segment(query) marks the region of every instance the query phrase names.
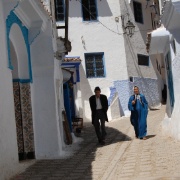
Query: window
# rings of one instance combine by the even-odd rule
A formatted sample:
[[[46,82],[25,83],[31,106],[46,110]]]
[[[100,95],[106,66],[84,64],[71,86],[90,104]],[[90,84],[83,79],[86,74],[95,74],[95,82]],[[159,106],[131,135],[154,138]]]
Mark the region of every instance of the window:
[[[134,12],[135,20],[135,21],[139,23],[143,23],[143,18],[142,7],[141,3],[133,1]]]
[[[65,10],[64,5],[64,0],[55,0],[55,11],[56,21],[64,21],[65,13],[64,8]]]
[[[134,82],[134,78],[131,76],[130,75],[129,80],[130,82]]]
[[[95,1],[97,0],[82,0],[82,6],[83,20],[86,21],[97,20],[97,12],[96,3]]]
[[[149,66],[149,56],[139,54],[137,55],[138,57],[138,65],[147,66]]]
[[[89,54],[85,54],[86,71],[87,78],[100,77],[105,77],[104,67],[103,56],[104,58],[104,53],[87,53]]]

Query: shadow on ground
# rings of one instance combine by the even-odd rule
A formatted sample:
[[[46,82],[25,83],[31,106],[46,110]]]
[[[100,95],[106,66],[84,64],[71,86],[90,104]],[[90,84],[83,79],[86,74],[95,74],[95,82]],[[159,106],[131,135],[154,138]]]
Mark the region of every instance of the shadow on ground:
[[[90,179],[94,179],[93,177],[92,166],[92,162],[97,161],[97,151],[101,148],[108,148],[109,145],[120,142],[129,141],[132,139],[116,129],[115,129],[111,127],[107,127],[107,134],[106,143],[105,147],[101,145],[99,145],[97,140],[93,126],[89,124],[84,127],[80,136],[85,140],[80,144],[80,148],[73,156],[66,159],[46,160],[42,160],[38,161],[33,165],[29,167],[26,171],[19,175],[18,175],[12,179],[15,180],[61,180]],[[105,158],[102,153],[101,158]]]
[[[145,137],[148,139],[153,138],[157,135],[149,135]]]

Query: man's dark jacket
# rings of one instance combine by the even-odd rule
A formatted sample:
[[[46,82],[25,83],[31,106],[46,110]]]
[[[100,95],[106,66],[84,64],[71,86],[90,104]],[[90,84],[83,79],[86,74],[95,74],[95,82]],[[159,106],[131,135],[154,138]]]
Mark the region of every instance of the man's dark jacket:
[[[102,107],[103,112],[104,112],[106,119],[104,120],[108,121],[107,113],[108,107],[108,101],[106,96],[102,94],[100,94],[100,99]],[[90,97],[89,100],[90,105],[92,113],[92,125],[93,123],[94,118],[95,120],[96,112],[96,96],[94,95]]]

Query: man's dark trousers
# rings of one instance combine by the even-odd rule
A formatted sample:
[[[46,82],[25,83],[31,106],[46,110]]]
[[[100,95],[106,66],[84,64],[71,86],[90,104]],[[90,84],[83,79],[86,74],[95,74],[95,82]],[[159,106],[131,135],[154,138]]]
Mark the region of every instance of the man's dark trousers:
[[[106,134],[105,125],[105,121],[106,117],[103,111],[104,110],[96,110],[96,113],[94,121],[94,125],[97,137],[98,137],[99,142],[100,142],[105,139]],[[99,121],[100,119],[100,123]]]

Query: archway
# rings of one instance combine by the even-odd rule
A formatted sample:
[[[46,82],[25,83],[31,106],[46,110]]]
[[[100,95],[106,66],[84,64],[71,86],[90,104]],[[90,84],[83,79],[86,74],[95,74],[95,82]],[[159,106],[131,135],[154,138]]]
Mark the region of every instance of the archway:
[[[8,61],[9,67],[12,71],[13,87],[14,92],[15,114],[16,123],[17,137],[18,150],[19,156],[19,160],[29,159],[33,159],[35,157],[34,146],[34,136],[33,127],[32,114],[31,99],[30,82],[32,82],[32,77],[30,59],[30,52],[28,40],[28,29],[24,26],[23,26],[21,22],[15,14],[11,12],[6,21],[7,29],[7,41],[8,47],[9,63]]]

